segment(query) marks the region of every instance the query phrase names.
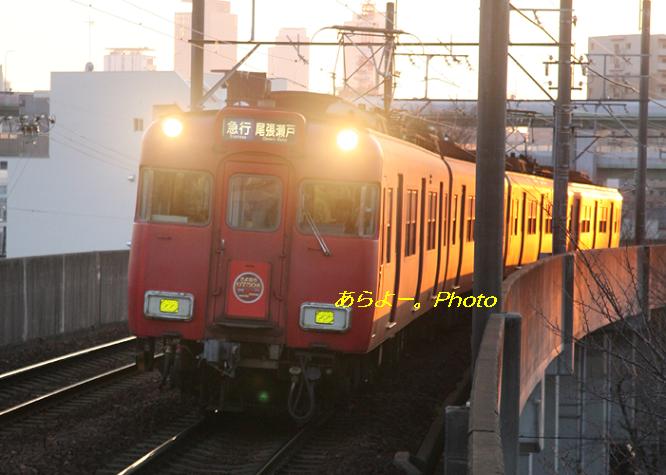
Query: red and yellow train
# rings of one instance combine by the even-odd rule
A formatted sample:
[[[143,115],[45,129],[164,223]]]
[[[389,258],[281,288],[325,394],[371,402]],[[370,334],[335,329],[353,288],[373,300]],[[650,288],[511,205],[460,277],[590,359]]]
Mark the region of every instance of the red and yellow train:
[[[183,385],[198,385],[212,398],[247,397],[254,391],[266,398],[262,385],[271,378],[287,380],[289,409],[296,418],[311,413],[314,382],[340,373],[363,377],[364,369],[395,353],[403,328],[433,307],[437,292],[472,289],[475,216],[475,163],[443,156],[385,133],[384,120],[331,96],[305,93],[273,93],[267,107],[229,107],[220,111],[186,113],[158,121],[144,134],[138,196],[131,251],[129,281],[129,319],[132,332],[142,339],[142,359],[151,357],[156,339],[165,341],[167,375]],[[552,180],[540,176],[506,172],[504,258],[507,272],[552,251]],[[582,249],[618,246],[622,198],[617,190],[573,182],[569,188],[569,228],[571,245]],[[375,298],[373,305],[335,306],[343,291]]]

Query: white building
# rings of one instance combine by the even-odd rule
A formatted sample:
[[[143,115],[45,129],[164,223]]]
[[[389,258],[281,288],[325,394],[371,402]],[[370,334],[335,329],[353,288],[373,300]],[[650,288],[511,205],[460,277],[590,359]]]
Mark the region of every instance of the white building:
[[[230,2],[221,0],[205,0],[204,39],[209,40],[237,40],[237,15],[230,13]],[[181,12],[175,14],[174,24],[175,28],[174,59],[174,70],[184,79],[189,81],[191,64],[191,44],[187,42],[191,39],[191,12]],[[208,73],[212,70],[229,69],[235,65],[237,61],[236,45],[205,45],[204,50],[204,73]],[[190,5],[192,1],[182,0]]]
[[[49,158],[24,158],[1,157],[1,161],[8,162],[9,194],[7,201],[7,257],[15,257],[101,250],[126,249],[126,244],[131,238],[131,228],[134,212],[141,137],[152,120],[154,105],[174,103],[185,110],[189,99],[189,88],[175,72],[64,72],[51,75],[50,111],[56,118],[56,123],[49,133]]]
[[[346,74],[345,83],[340,93],[343,97],[353,100],[362,95],[377,95],[382,94],[383,90],[380,86],[382,82],[379,65],[383,69],[382,57],[383,53],[383,48],[379,46],[350,46],[344,48]],[[362,6],[361,14],[355,14],[352,21],[345,22],[344,26],[355,27],[367,27],[384,29],[386,25],[385,15],[377,10],[374,1],[368,0]],[[376,43],[382,46],[385,42],[385,35],[369,34],[352,34],[347,39],[360,43]]]
[[[287,45],[280,45],[269,48],[268,53],[268,78],[282,78],[287,80],[287,90],[303,91],[307,91],[309,87],[309,46]],[[286,42],[305,42],[309,41],[305,28],[281,28],[275,41]]]
[[[640,79],[641,34],[621,35],[590,37],[588,43],[588,55],[590,62],[590,67],[599,74],[588,73],[588,99],[619,99],[623,100],[632,99],[638,99],[638,94]],[[650,83],[649,94],[652,99],[666,99],[666,35],[652,35],[650,45]],[[600,78],[599,73],[611,80]]]
[[[109,53],[104,56],[104,71],[155,71],[156,69],[154,62],[155,57],[146,53],[152,51],[150,48],[110,48]]]

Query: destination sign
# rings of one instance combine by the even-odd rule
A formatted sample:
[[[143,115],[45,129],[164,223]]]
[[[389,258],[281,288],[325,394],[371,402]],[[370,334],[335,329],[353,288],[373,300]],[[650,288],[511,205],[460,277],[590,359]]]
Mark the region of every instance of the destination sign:
[[[287,122],[259,120],[246,118],[238,118],[226,117],[223,122],[223,138],[226,140],[239,140],[251,142],[277,143],[286,144],[294,142],[296,138],[296,124]]]

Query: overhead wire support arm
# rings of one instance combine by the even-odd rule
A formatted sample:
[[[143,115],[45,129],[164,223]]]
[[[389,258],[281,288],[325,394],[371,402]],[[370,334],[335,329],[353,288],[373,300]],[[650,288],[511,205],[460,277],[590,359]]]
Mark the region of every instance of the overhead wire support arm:
[[[552,103],[556,101],[552,96],[527,70],[513,55],[509,53],[508,55],[511,60],[530,78],[549,99]]]

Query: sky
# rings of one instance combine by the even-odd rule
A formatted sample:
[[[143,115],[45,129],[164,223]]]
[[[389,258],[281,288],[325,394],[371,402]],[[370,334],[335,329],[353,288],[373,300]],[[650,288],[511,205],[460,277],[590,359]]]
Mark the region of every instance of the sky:
[[[173,12],[189,10],[190,5],[180,0],[0,0],[0,60],[15,91],[48,90],[51,71],[83,71],[85,63],[92,60],[96,70],[103,70],[103,57],[108,47],[146,47],[154,49],[158,70],[173,69]],[[435,41],[474,42],[478,40],[479,20],[479,0],[397,0],[397,27],[414,35],[402,37],[403,41]],[[282,27],[306,27],[310,36],[321,28],[350,20],[354,12],[360,12],[362,0],[256,0],[255,38],[272,41]],[[589,36],[639,33],[639,0],[574,0],[574,15],[578,18],[574,29],[575,55],[586,54]],[[469,55],[469,65],[464,61],[447,65],[444,59],[433,59],[430,68],[429,96],[433,98],[456,99],[475,98],[478,69],[476,47],[453,48],[453,54]],[[396,98],[422,97],[424,92],[424,59],[403,57],[397,60]],[[337,51],[336,47],[313,47],[310,52],[310,89],[320,92],[331,92],[331,74]],[[547,77],[543,62],[557,55],[557,48],[513,47],[511,52],[545,88],[549,80],[556,84],[556,70],[551,68]],[[508,95],[520,98],[546,98],[525,74],[510,62],[508,77]],[[510,37],[513,42],[549,42],[547,36],[515,13],[511,13]],[[231,0],[231,11],[238,15],[238,39],[249,39],[251,24],[251,0]],[[652,34],[666,34],[666,0],[655,0],[652,4]],[[244,69],[261,71],[266,69],[268,51],[264,45],[248,62]],[[514,7],[557,8],[560,0],[513,0]],[[541,12],[537,16],[546,29],[557,38],[558,12]],[[423,48],[419,46],[400,50],[404,52],[446,52],[441,48]],[[324,31],[317,34],[316,40],[335,41],[334,33]],[[579,68],[575,69],[573,82],[586,81]],[[584,91],[573,91],[574,98],[583,98]],[[378,10],[384,11],[385,2],[377,0]],[[244,55],[245,49],[239,48],[238,57]]]

